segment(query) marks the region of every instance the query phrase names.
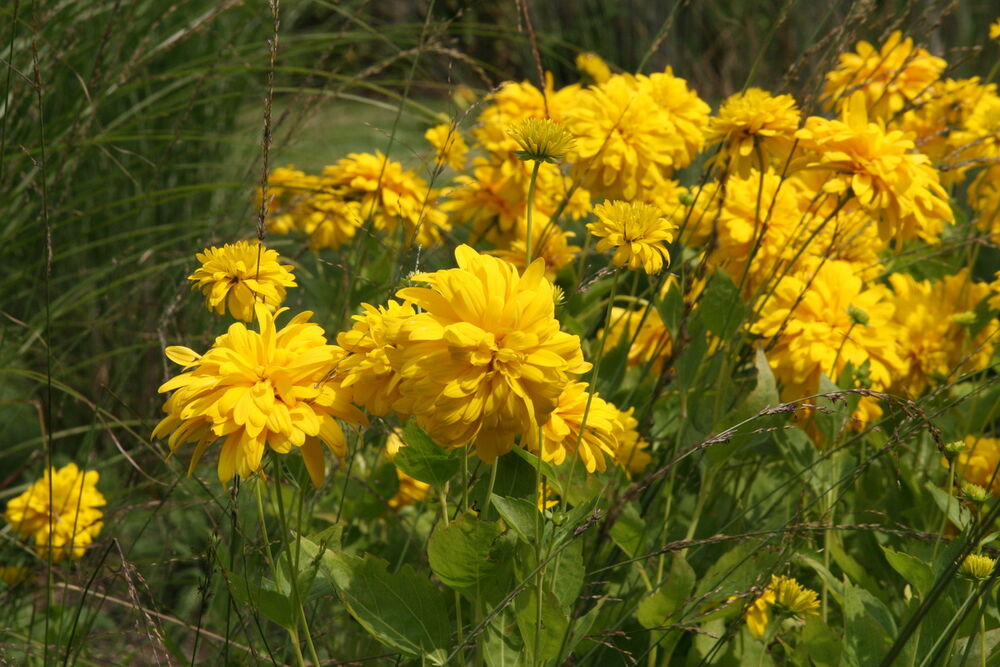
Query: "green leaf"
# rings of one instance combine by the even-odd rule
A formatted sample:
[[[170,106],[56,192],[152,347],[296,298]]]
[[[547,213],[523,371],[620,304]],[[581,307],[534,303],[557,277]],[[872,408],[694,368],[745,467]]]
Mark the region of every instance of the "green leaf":
[[[424,657],[434,664],[443,664],[447,655],[451,630],[448,611],[441,593],[427,578],[406,565],[397,573],[388,572],[386,562],[371,555],[360,558],[340,552],[326,551],[320,556],[320,573],[332,584],[349,613],[376,639],[390,648],[414,657]]]
[[[646,526],[635,503],[627,503],[624,510],[613,525],[610,531],[611,538],[618,547],[630,557],[634,557],[641,551],[646,531]]]
[[[551,584],[553,591],[564,609],[568,612],[576,602],[583,587],[585,572],[583,557],[583,540],[575,540],[564,547],[552,562],[547,571],[551,573]]]
[[[439,446],[411,419],[403,429],[402,438],[406,445],[397,452],[394,462],[403,472],[412,477],[440,489],[454,476],[461,466],[461,457],[465,454],[463,449],[449,449]]]
[[[538,510],[535,505],[528,501],[518,498],[506,498],[493,494],[491,498],[494,506],[507,524],[515,531],[522,541],[531,544],[535,544],[538,538],[536,527],[541,524]]]
[[[896,634],[896,627],[891,615],[882,602],[866,591],[845,581],[844,586],[844,607],[845,627],[844,656],[846,664],[863,666],[869,665],[886,655]],[[902,660],[899,664],[910,664]]]
[[[925,485],[925,488],[942,513],[946,514],[952,523],[962,529],[968,525],[970,518],[970,514],[968,510],[958,499],[939,487],[929,480]]]
[[[499,581],[509,579],[512,542],[500,538],[503,532],[496,523],[480,521],[472,512],[461,515],[447,526],[440,524],[431,536],[428,545],[428,557],[432,571],[446,585],[460,592],[474,596],[477,588],[497,585]]]
[[[909,554],[898,552],[886,546],[881,546],[883,552],[890,565],[910,584],[917,590],[922,597],[926,595],[934,587],[935,577],[931,568],[927,563]]]
[[[809,615],[801,632],[801,639],[799,643],[800,650],[804,651],[813,665],[817,667],[835,667],[840,664],[842,648],[842,643],[825,624],[818,615]]]
[[[271,588],[266,588],[256,583],[252,584],[235,572],[227,572],[226,576],[229,590],[235,600],[242,605],[259,612],[265,617],[275,623],[285,628],[291,628],[295,622],[291,601],[288,597]]]
[[[746,315],[746,308],[736,287],[725,271],[720,269],[711,276],[699,300],[698,312],[707,329],[722,339],[728,339],[738,330]]]
[[[670,571],[667,578],[659,588],[640,602],[637,612],[637,618],[644,628],[651,629],[675,623],[679,623],[682,619],[676,613],[683,609],[685,601],[689,599],[697,578],[693,569],[687,562],[682,554],[677,553],[672,555]]]
[[[537,592],[534,586],[530,587],[516,599],[514,605],[517,625],[524,643],[524,650],[529,658],[525,663],[533,665],[556,659],[562,644],[562,639],[568,628],[568,618],[555,595],[547,590],[542,592],[541,603],[541,622],[537,623],[539,606]],[[538,652],[535,656],[536,634],[538,634]]]

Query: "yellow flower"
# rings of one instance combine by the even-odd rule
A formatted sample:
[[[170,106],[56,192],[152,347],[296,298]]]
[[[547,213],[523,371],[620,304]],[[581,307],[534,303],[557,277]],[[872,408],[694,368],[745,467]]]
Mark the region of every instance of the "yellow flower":
[[[516,435],[530,443],[558,403],[561,392],[574,376],[586,372],[591,366],[583,360],[578,337],[562,332],[554,315],[554,287],[544,276],[544,261],[535,260],[520,277],[514,266],[498,258],[480,254],[465,244],[454,251],[458,267],[412,277],[431,286],[404,288],[396,294],[423,310],[402,325],[397,346],[399,362],[393,366],[402,377],[396,411],[415,416],[419,425],[442,447],[459,447],[475,442],[477,454],[488,463],[512,449]]]
[[[30,572],[28,568],[24,566],[14,565],[12,566],[9,565],[5,566],[0,566],[0,579],[7,587],[13,587],[19,584],[28,578]]]
[[[965,449],[957,454],[954,463],[957,474],[969,482],[989,490],[995,496],[1000,496],[1000,439],[969,435],[964,438]],[[942,464],[948,467],[949,463],[947,458],[942,458]]]
[[[50,469],[23,493],[8,502],[4,516],[6,522],[22,539],[33,539],[35,551],[46,560],[51,552],[52,562],[58,562],[65,558],[80,559],[101,531],[103,514],[99,508],[106,505],[106,500],[96,487],[100,474],[96,471],[81,471],[74,462],[57,470]]]
[[[189,469],[189,475],[209,445],[224,437],[218,465],[218,478],[224,483],[237,473],[242,479],[259,470],[266,445],[278,453],[288,453],[294,445],[300,451],[315,486],[323,482],[325,471],[321,442],[339,456],[346,454],[346,442],[337,418],[356,424],[367,424],[363,414],[350,403],[350,394],[335,376],[336,365],[346,355],[342,348],[327,344],[322,327],[308,321],[313,313],[307,311],[295,316],[281,329],[276,331],[275,316],[259,304],[254,308],[261,332],[250,331],[241,323],[233,324],[203,356],[186,347],[174,346],[166,348],[166,356],[186,370],[161,386],[158,392],[174,391],[163,406],[167,415],[152,432],[155,439],[171,434],[168,443],[172,453],[184,442],[196,442]]]
[[[805,615],[815,615],[820,605],[817,593],[800,585],[794,578],[771,575],[771,581],[762,593],[750,606],[746,615],[746,621],[752,635],[759,638],[765,634],[770,618],[769,610],[773,609],[777,613],[783,616],[798,617]]]
[[[657,310],[653,308],[634,310],[613,306],[605,346],[607,350],[615,349],[625,340],[632,341],[627,354],[628,365],[632,367],[644,364],[651,364],[649,372],[658,376],[662,371],[664,362],[669,357],[671,350],[669,333]],[[604,335],[603,330],[597,334],[599,338]]]
[[[282,304],[286,294],[286,287],[297,286],[291,270],[292,266],[279,264],[280,257],[275,250],[267,249],[256,242],[239,241],[234,244],[227,244],[220,248],[213,246],[196,255],[202,266],[188,277],[205,295],[206,305],[213,312],[224,315],[227,307],[234,318],[249,322],[253,317],[254,304],[261,303],[272,311]]]
[[[608,65],[597,54],[588,52],[580,52],[575,59],[575,64],[578,70],[590,78],[594,83],[599,84],[603,83],[611,77],[612,73]]]
[[[891,323],[895,326],[900,353],[905,363],[906,371],[896,376],[892,385],[894,390],[916,398],[930,386],[935,386],[958,373],[981,370],[990,364],[1000,325],[994,318],[974,336],[970,335],[970,329],[960,322],[967,312],[975,310],[978,304],[991,293],[988,284],[971,281],[968,268],[939,281],[918,281],[906,274],[894,273],[889,278],[895,297],[895,310]]]
[[[450,229],[448,218],[437,206],[438,192],[429,188],[425,180],[411,170],[405,170],[401,163],[388,159],[378,150],[375,154],[353,153],[324,169],[323,178],[326,186],[337,190],[344,200],[360,201],[360,216],[362,220],[372,219],[376,228],[393,235],[401,226],[405,233],[405,243],[416,242],[423,245],[436,245],[441,243],[442,235]]]
[[[560,396],[558,405],[542,429],[541,459],[559,465],[578,456],[589,473],[606,470],[605,455],[615,460],[623,427],[617,408],[603,399],[595,392],[591,399],[586,382],[574,382],[566,385]]]
[[[577,140],[577,175],[593,195],[606,198],[632,200],[639,196],[645,181],[655,182],[667,178],[672,170],[689,164],[702,146],[709,107],[669,70],[650,76],[614,75],[605,82],[578,94],[573,107],[565,111],[565,122]]]
[[[947,66],[944,60],[932,55],[922,48],[915,48],[911,38],[902,39],[901,31],[894,31],[878,51],[868,41],[860,41],[856,46],[856,52],[841,54],[839,65],[826,75],[824,94],[839,111],[856,90],[863,95],[864,103],[872,116],[887,121],[906,106],[918,103],[924,99]]]
[[[537,258],[543,259],[545,263],[545,277],[553,282],[559,271],[574,260],[581,247],[569,243],[574,236],[575,232],[565,232],[555,224],[543,213],[536,211],[534,219],[533,240],[533,255]],[[520,272],[525,269],[526,251],[526,230],[524,224],[519,224],[518,229],[521,237],[514,240],[506,247],[489,253],[512,263]]]
[[[606,202],[593,208],[599,220],[587,225],[591,233],[600,239],[596,247],[599,253],[614,248],[615,252],[612,261],[617,267],[626,266],[633,271],[642,268],[649,274],[659,273],[665,263],[669,264],[669,253],[663,243],[673,241],[674,224],[664,217],[659,208],[645,204],[634,204],[621,201]]]
[[[545,74],[545,94],[530,83],[504,82],[499,89],[488,97],[483,110],[478,117],[479,124],[472,132],[486,151],[497,156],[503,156],[519,149],[517,143],[507,132],[507,128],[512,124],[526,118],[549,118],[556,122],[564,122],[564,112],[574,105],[580,86],[575,84],[558,89],[554,88],[551,72]]]
[[[913,152],[913,142],[901,131],[887,131],[880,125],[868,121],[864,98],[860,92],[854,94],[844,108],[842,120],[829,120],[818,117],[808,117],[804,128],[795,133],[802,148],[812,153],[805,158],[805,168],[829,173],[829,178],[823,186],[823,191],[839,196],[852,196],[857,203],[879,221],[879,233],[885,239],[895,238],[899,242],[918,237],[929,243],[937,242],[944,222],[952,222],[953,216],[947,194],[940,184],[938,175],[925,155]]]
[[[424,136],[437,151],[436,161],[441,164],[446,164],[451,168],[455,170],[463,169],[465,165],[465,155],[469,149],[464,139],[454,124],[448,123],[443,123],[429,129],[425,132]]]
[[[362,304],[364,314],[353,316],[355,322],[352,329],[338,334],[337,342],[348,354],[340,363],[337,369],[344,388],[353,391],[353,400],[374,415],[383,416],[389,414],[399,397],[399,376],[393,368],[389,354],[396,354],[396,345],[400,329],[405,321],[417,313],[409,303],[402,304],[390,299],[386,306],[375,307],[366,303]]]
[[[991,295],[988,302],[989,307],[994,310],[1000,310],[1000,271],[997,271],[995,275],[995,280],[990,285]]]
[[[268,233],[287,234],[299,227],[300,206],[321,191],[323,187],[320,179],[289,166],[276,168],[268,175],[267,227]],[[259,188],[256,194],[258,206],[263,193]]]
[[[508,129],[508,133],[517,143],[521,150],[515,152],[521,160],[551,163],[556,164],[562,161],[575,145],[573,137],[563,125],[550,119],[526,118],[511,125]]]
[[[893,378],[906,367],[898,355],[895,332],[888,325],[894,310],[888,290],[881,286],[865,287],[846,262],[829,260],[813,275],[789,275],[782,279],[761,309],[759,320],[752,325],[751,332],[775,339],[768,353],[769,364],[784,385],[783,396],[786,401],[817,394],[821,373],[835,381],[849,363],[857,370],[867,363],[872,388],[881,390],[890,386]],[[853,314],[862,311],[868,320],[865,325]]]
[[[650,445],[637,432],[638,422],[633,416],[634,408],[630,408],[626,411],[618,411],[618,418],[622,428],[622,433],[619,440],[619,446],[616,452],[616,463],[624,469],[629,477],[643,472],[652,461],[651,457],[645,450]]]
[[[967,195],[970,206],[978,215],[977,226],[990,234],[990,242],[996,245],[1000,245],[1000,164],[994,164],[981,171],[968,187]],[[1000,305],[994,307],[1000,310]]]
[[[978,554],[969,554],[963,561],[960,566],[960,571],[971,579],[982,581],[989,579],[996,565],[996,561],[984,555]]]
[[[1000,42],[1000,17],[989,26],[989,35],[990,39],[996,41]]]
[[[752,88],[729,97],[722,105],[717,116],[710,119],[706,133],[706,144],[710,146],[719,143],[723,144],[714,160],[744,177],[748,176],[751,167],[761,169],[787,158],[800,122],[800,114],[793,97],[787,94],[774,96],[759,88]]]
[[[319,177],[289,168],[277,168],[269,175],[268,232],[285,235],[296,229],[310,235],[310,247],[315,250],[326,248],[337,249],[352,239],[362,224],[360,202],[346,200],[342,196],[343,188],[335,187]]]

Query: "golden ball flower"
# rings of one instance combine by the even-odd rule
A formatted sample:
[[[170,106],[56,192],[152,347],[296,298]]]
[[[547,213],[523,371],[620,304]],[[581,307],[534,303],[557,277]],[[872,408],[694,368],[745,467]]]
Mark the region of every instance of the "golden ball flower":
[[[193,288],[200,288],[205,297],[207,308],[221,315],[225,313],[227,308],[234,318],[244,321],[252,321],[255,304],[261,303],[273,312],[284,300],[287,287],[296,286],[291,265],[282,265],[277,251],[265,248],[257,242],[239,241],[220,248],[213,246],[195,255],[202,265],[187,278],[194,283]]]
[[[419,425],[442,447],[460,447],[474,442],[477,454],[488,463],[510,450],[518,434],[528,444],[537,437],[538,428],[556,408],[563,388],[576,376],[591,368],[583,359],[579,337],[562,332],[554,315],[554,287],[544,276],[544,262],[536,259],[521,276],[513,265],[498,258],[479,253],[464,244],[454,251],[458,267],[414,276],[413,280],[430,286],[401,289],[396,295],[423,310],[403,323],[399,336],[396,369],[402,378],[399,387],[402,398],[397,402],[396,411],[415,416]]]
[[[783,616],[800,617],[806,615],[816,615],[820,605],[817,592],[802,587],[794,578],[772,575],[770,583],[748,608],[746,615],[746,621],[751,634],[758,638],[764,636],[770,620],[770,614],[772,610]]]
[[[315,486],[320,486],[326,473],[321,442],[339,457],[346,454],[346,443],[338,418],[354,424],[367,425],[364,415],[350,403],[350,391],[343,388],[334,370],[345,355],[343,348],[327,344],[322,327],[308,321],[312,314],[309,310],[294,316],[281,330],[276,328],[275,317],[260,303],[254,308],[260,331],[249,330],[241,323],[234,323],[203,356],[181,345],[166,348],[166,357],[184,368],[184,372],[160,386],[159,393],[173,392],[163,406],[167,416],[155,427],[153,438],[169,436],[168,445],[172,453],[187,441],[196,444],[189,468],[189,475],[209,446],[224,438],[218,464],[219,481],[228,482],[235,473],[244,479],[260,469],[265,447],[279,453],[288,453],[293,447],[299,450]]]
[[[748,176],[751,168],[764,169],[787,158],[794,140],[794,134],[800,123],[800,113],[792,96],[787,94],[774,96],[762,89],[752,88],[734,95],[723,102],[717,116],[710,118],[705,138],[706,145],[722,144],[714,160],[721,165],[727,165],[728,169],[744,177]]]
[[[557,406],[542,429],[541,458],[558,466],[578,456],[588,473],[607,470],[606,456],[615,462],[620,440],[624,430],[617,408],[603,399],[595,392],[591,399],[587,383],[575,382],[567,384],[561,394]]]
[[[672,242],[675,225],[665,217],[657,207],[646,204],[618,201],[606,202],[593,208],[598,220],[587,225],[591,233],[600,239],[596,247],[599,253],[614,248],[613,263],[617,266],[627,266],[632,270],[643,269],[649,274],[658,274],[665,264],[669,264],[669,253],[663,242]]]
[[[99,508],[106,505],[106,500],[97,488],[99,473],[95,470],[83,471],[73,462],[57,470],[49,469],[23,493],[8,502],[3,518],[14,532],[24,539],[32,540],[35,551],[45,560],[51,554],[52,562],[59,562],[65,558],[80,559],[102,530],[103,513]]]

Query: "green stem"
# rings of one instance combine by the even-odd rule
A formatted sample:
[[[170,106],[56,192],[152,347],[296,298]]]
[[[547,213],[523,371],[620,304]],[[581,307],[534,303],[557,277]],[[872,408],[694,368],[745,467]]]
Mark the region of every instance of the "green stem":
[[[526,224],[526,254],[525,269],[531,264],[533,257],[532,250],[533,238],[532,233],[533,213],[536,182],[541,163],[540,161],[534,161],[529,184],[527,199]]]

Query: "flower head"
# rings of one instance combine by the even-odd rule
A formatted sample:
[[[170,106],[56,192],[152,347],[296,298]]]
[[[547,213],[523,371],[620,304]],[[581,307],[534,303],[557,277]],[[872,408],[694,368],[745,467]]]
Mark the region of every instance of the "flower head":
[[[990,39],[995,41],[1000,42],[1000,17],[989,26],[989,35]]]
[[[788,94],[775,96],[757,88],[750,88],[744,92],[729,97],[721,106],[718,115],[710,119],[706,133],[706,145],[722,143],[716,160],[722,165],[728,164],[732,170],[744,177],[748,175],[751,167],[764,170],[771,161],[786,158],[794,140],[794,134],[800,124],[800,114],[794,98]],[[760,160],[755,152],[760,151]]]
[[[45,559],[51,553],[52,562],[58,562],[67,557],[79,560],[101,531],[103,514],[99,508],[106,505],[106,500],[96,487],[100,474],[96,471],[81,471],[74,462],[57,470],[50,469],[23,493],[8,502],[3,518],[13,531],[25,539],[32,539],[37,553]]]
[[[565,387],[559,399],[559,403],[542,429],[541,460],[560,465],[578,455],[588,473],[606,470],[606,456],[615,461],[620,438],[624,431],[617,408],[600,397],[595,391],[591,398],[587,383],[573,382]]]
[[[954,466],[957,473],[965,480],[988,490],[995,496],[1000,496],[1000,439],[969,435],[964,438],[964,446],[949,464],[947,457],[941,462],[946,466]]]
[[[465,155],[469,149],[464,139],[454,124],[448,123],[443,123],[429,129],[425,132],[424,136],[437,151],[437,163],[446,164],[454,170],[459,170],[465,167]]]
[[[814,591],[804,588],[794,578],[772,575],[770,583],[747,610],[746,621],[752,635],[761,638],[765,633],[770,620],[770,610],[784,616],[799,617],[805,615],[815,615],[819,606],[818,594]]]
[[[663,243],[673,241],[674,224],[662,215],[657,207],[640,203],[636,204],[620,201],[605,202],[593,208],[599,220],[587,225],[593,235],[600,238],[596,249],[601,252],[614,248],[613,262],[617,266],[626,266],[633,271],[642,268],[649,274],[659,273],[665,263],[669,263],[669,253]]]
[[[202,266],[188,277],[204,293],[207,307],[218,314],[224,314],[227,307],[234,318],[244,321],[251,321],[255,303],[261,303],[273,312],[285,299],[286,287],[297,286],[291,270],[292,266],[279,264],[279,254],[274,250],[265,248],[256,242],[239,241],[219,248],[213,246],[196,255]]]
[[[599,84],[603,83],[611,77],[612,73],[608,65],[601,57],[594,53],[588,52],[580,52],[575,59],[575,64],[578,70],[590,78],[594,83]]]
[[[530,442],[558,404],[560,394],[573,377],[590,369],[583,358],[578,337],[562,332],[554,315],[554,287],[544,276],[544,262],[536,259],[521,276],[513,265],[498,258],[480,254],[464,244],[454,251],[458,267],[415,276],[413,280],[430,286],[405,288],[396,294],[423,310],[403,323],[398,339],[395,367],[401,378],[396,411],[415,416],[419,425],[441,446],[458,447],[475,442],[477,454],[488,463],[511,449],[517,434]]]
[[[829,173],[829,178],[822,187],[825,192],[839,196],[852,196],[857,203],[879,221],[879,232],[883,238],[904,241],[917,237],[934,243],[940,235],[944,223],[953,221],[953,214],[938,175],[925,155],[913,152],[914,144],[901,130],[886,131],[881,124],[869,122],[864,97],[856,92],[844,108],[842,120],[829,120],[815,116],[807,119],[805,127],[796,133],[802,147],[809,152],[805,160],[805,168]]]
[[[275,316],[259,303],[254,309],[261,332],[249,330],[241,323],[234,323],[203,356],[186,347],[174,346],[166,348],[166,356],[186,370],[161,386],[159,392],[174,391],[164,404],[166,415],[153,432],[154,439],[170,434],[168,444],[172,453],[184,442],[196,442],[189,469],[190,474],[209,445],[224,437],[218,465],[218,477],[224,484],[236,473],[243,479],[260,469],[265,446],[281,454],[298,447],[314,484],[318,487],[326,475],[321,442],[339,456],[346,454],[346,442],[337,418],[356,424],[367,424],[364,416],[350,402],[350,392],[344,389],[335,375],[336,364],[346,355],[343,349],[327,343],[321,326],[308,321],[312,314],[308,310],[292,318],[281,330],[276,329]]]
[[[563,125],[550,119],[526,118],[511,125],[508,130],[508,134],[516,141],[521,150],[515,152],[520,159],[528,161],[545,162],[556,164],[560,162],[574,149],[575,143],[573,136],[569,133]]]
[[[982,554],[969,554],[963,561],[960,566],[960,571],[971,579],[982,581],[989,579],[996,565],[996,561]]]
[[[888,121],[908,104],[918,103],[928,95],[931,88],[948,65],[944,60],[932,55],[923,48],[915,47],[911,38],[903,39],[901,31],[894,31],[878,51],[868,41],[860,41],[856,47],[856,52],[841,54],[839,65],[826,75],[827,81],[823,92],[829,101],[839,109],[843,106],[855,91],[860,91],[864,97],[865,105],[873,116]]]

